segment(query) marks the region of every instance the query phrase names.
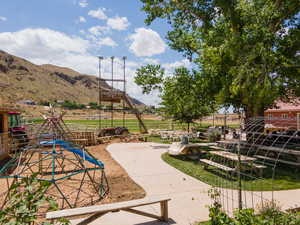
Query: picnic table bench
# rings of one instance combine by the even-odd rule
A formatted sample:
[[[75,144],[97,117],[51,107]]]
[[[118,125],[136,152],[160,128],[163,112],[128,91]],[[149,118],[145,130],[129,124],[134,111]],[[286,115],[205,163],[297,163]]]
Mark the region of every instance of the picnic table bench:
[[[295,166],[300,167],[300,162],[294,162],[280,159],[274,158],[269,157],[260,155],[256,155],[253,157],[257,157],[255,158],[271,161],[278,162],[286,164]]]
[[[221,151],[210,151],[210,154],[216,155],[221,157],[229,159],[233,161],[239,161],[239,157],[238,154],[232,153],[233,152]],[[249,162],[257,160],[255,159],[257,158],[241,155],[240,156],[240,161],[243,162]]]
[[[204,164],[204,169],[207,169],[208,166],[212,166],[225,171],[227,172],[231,172],[235,171],[235,168],[228,167],[223,165],[207,159],[200,159],[198,160]]]
[[[266,166],[254,163],[255,160],[257,160],[256,158],[242,155],[241,154],[240,158],[242,169],[243,170],[254,170],[257,174],[261,176],[263,175],[263,171],[266,167]],[[210,154],[214,155],[231,160],[231,161],[238,162],[239,160],[239,155],[231,152],[221,151],[210,151]],[[228,172],[237,171],[237,166],[234,168],[228,167],[218,163],[211,161],[213,160],[202,159],[201,162],[215,167],[223,170]]]
[[[164,197],[150,197],[142,199],[108,204],[91,206],[78,208],[68,209],[58,211],[48,212],[46,215],[46,219],[51,220],[61,218],[66,218],[85,215],[94,214],[77,224],[82,225],[88,224],[106,214],[110,212],[115,212],[124,211],[156,219],[167,222],[168,220],[168,202],[172,199]],[[132,208],[154,204],[158,204],[156,203],[160,203],[161,212],[160,216],[156,215],[146,212],[138,210]]]

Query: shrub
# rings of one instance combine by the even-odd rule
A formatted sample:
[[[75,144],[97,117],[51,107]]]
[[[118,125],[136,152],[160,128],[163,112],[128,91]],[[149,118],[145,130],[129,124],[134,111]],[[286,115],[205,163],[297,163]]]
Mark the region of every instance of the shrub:
[[[67,100],[63,102],[61,106],[64,108],[72,110],[73,109],[83,109],[87,107],[83,104],[77,104],[76,102],[72,102]]]
[[[46,192],[51,185],[51,183],[47,181],[38,181],[36,178],[36,174],[34,174],[30,177],[25,177],[19,182],[12,184],[9,191],[10,193],[9,197],[4,207],[0,212],[0,224],[2,225],[6,224],[11,225],[17,225],[32,224],[38,220],[38,213],[41,208],[45,207],[46,211],[53,211],[58,209],[58,206],[55,200],[45,195]],[[46,222],[38,223],[43,225],[60,224],[64,225],[69,224],[69,221],[65,219],[61,219],[54,221],[50,222]]]
[[[286,213],[281,211],[279,206],[277,202],[273,201],[264,202],[258,209],[258,213],[256,215],[254,209],[250,208],[251,209],[244,209],[235,211],[233,219],[231,218],[222,210],[222,206],[219,202],[220,193],[217,190],[213,189],[208,192],[210,196],[213,200],[213,204],[209,208],[209,213],[210,219],[207,224],[212,225],[300,225],[300,216],[294,213]]]

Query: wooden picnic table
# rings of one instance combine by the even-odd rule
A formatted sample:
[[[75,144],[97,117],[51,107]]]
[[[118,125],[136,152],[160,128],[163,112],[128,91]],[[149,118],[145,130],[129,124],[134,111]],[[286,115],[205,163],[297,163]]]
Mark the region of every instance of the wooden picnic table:
[[[239,161],[239,159],[238,154],[232,153],[233,152],[219,151],[210,151],[210,154],[216,155],[221,157],[229,159],[233,161]],[[256,160],[257,159],[252,157],[241,155],[240,158],[241,162],[252,162]]]
[[[168,152],[171,155],[177,155],[184,154],[188,154],[188,151],[193,148],[202,147],[208,147],[216,144],[214,143],[196,143],[182,144],[179,142],[173,142],[170,146]]]
[[[261,178],[263,175],[263,171],[266,167],[266,166],[254,163],[257,159],[257,158],[241,155],[240,158],[241,164],[241,168],[243,171],[252,170],[254,170]],[[234,162],[238,162],[239,160],[238,154],[232,153],[233,152],[221,151],[210,151],[211,154],[225,158],[230,160]],[[238,168],[238,164],[235,164],[235,170],[239,169]]]

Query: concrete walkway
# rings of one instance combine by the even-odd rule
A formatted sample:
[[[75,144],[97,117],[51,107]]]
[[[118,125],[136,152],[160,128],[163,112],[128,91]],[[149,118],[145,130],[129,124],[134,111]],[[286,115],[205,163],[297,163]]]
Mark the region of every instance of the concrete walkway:
[[[107,214],[94,222],[92,225],[100,224],[107,225],[156,225],[169,224],[190,225],[198,221],[208,220],[208,210],[207,205],[211,205],[211,201],[208,196],[208,192],[210,186],[186,175],[162,161],[161,154],[167,151],[168,145],[153,143],[118,143],[109,145],[107,149],[115,160],[125,169],[133,180],[145,189],[147,196],[165,196],[172,199],[169,203],[169,211],[170,223],[165,223],[153,220],[153,219],[123,212],[113,213]],[[300,195],[300,190],[294,190],[290,191],[284,191],[274,192],[275,199],[279,200],[284,208],[295,206],[295,197]],[[158,204],[138,208],[153,213],[161,213]],[[244,196],[249,202],[253,196],[245,192]],[[271,198],[272,192],[262,194],[265,198]],[[261,192],[255,194],[260,197]],[[71,222],[78,222],[81,220],[75,220]]]

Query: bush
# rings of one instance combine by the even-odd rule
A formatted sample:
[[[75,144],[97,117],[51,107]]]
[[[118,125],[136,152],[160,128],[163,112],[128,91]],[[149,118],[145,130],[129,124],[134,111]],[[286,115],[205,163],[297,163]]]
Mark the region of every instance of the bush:
[[[30,177],[25,177],[19,182],[12,184],[9,191],[10,193],[9,197],[3,208],[0,212],[0,224],[2,225],[6,224],[11,225],[17,225],[32,224],[38,220],[38,213],[40,208],[47,206],[45,210],[50,211],[58,210],[58,206],[55,200],[45,195],[46,192],[51,185],[51,183],[47,181],[38,181],[36,178],[36,174],[34,174]],[[68,220],[64,219],[60,219],[55,221],[49,222],[43,222],[38,224],[46,225],[57,224],[65,225],[70,224]]]
[[[300,225],[300,216],[294,213],[286,213],[281,211],[279,205],[274,201],[270,201],[263,204],[258,208],[258,212],[256,215],[254,209],[250,208],[251,209],[246,209],[238,210],[234,213],[234,217],[230,218],[222,209],[222,205],[218,202],[220,195],[218,191],[213,188],[209,193],[210,197],[214,200],[213,205],[209,207],[209,214],[210,220],[205,224],[210,225]]]
[[[87,107],[83,104],[77,104],[76,102],[72,102],[67,100],[63,102],[61,106],[64,108],[71,110],[78,109],[84,109]]]

